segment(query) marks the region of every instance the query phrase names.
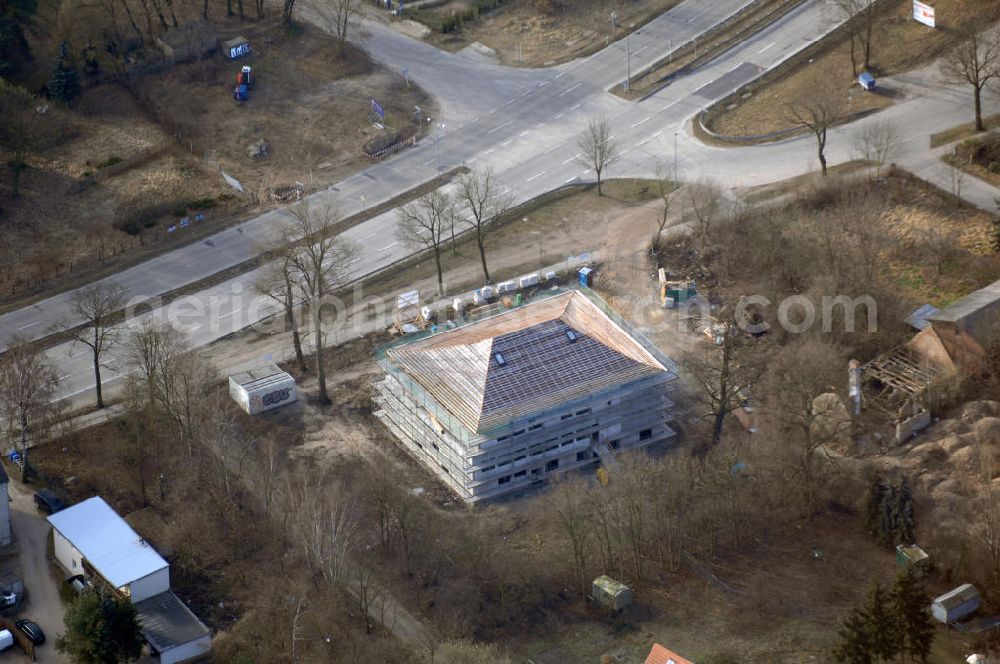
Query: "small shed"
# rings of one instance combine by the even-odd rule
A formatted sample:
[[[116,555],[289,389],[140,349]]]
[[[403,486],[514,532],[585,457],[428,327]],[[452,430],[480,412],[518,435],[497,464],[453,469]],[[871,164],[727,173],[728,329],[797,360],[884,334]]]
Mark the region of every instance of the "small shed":
[[[613,610],[618,611],[631,604],[633,599],[632,591],[628,586],[605,575],[603,575],[593,580],[592,592],[593,597],[596,602]]]
[[[247,414],[253,415],[295,402],[297,398],[295,379],[282,370],[273,361],[229,376],[229,394]]]
[[[922,572],[926,570],[929,558],[928,554],[915,544],[909,545],[901,545],[896,546],[896,562],[898,566],[905,568],[913,566]]]
[[[932,615],[939,621],[946,624],[957,622],[975,612],[979,608],[980,596],[975,587],[970,584],[964,584],[934,599],[931,608]]]
[[[239,36],[222,43],[223,51],[228,59],[235,60],[251,54],[251,49],[248,38]]]
[[[218,38],[214,27],[208,20],[199,20],[184,23],[165,32],[156,39],[157,45],[167,60],[174,63],[204,58],[215,52],[218,44]]]
[[[858,83],[864,90],[869,91],[874,90],[876,86],[876,80],[873,75],[868,72],[862,72],[858,77]]]

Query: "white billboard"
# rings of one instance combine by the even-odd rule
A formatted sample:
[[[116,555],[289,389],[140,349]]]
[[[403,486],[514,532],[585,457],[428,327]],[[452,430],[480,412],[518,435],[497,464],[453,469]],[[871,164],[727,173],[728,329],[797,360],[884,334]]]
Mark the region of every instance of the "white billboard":
[[[913,0],[913,18],[917,21],[932,28],[935,28],[935,11],[933,7],[918,0]]]

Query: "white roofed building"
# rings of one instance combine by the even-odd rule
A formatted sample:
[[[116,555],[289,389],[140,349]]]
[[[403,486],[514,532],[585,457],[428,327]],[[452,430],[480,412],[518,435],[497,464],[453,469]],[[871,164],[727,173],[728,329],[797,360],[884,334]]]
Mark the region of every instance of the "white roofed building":
[[[100,497],[93,497],[47,517],[53,528],[54,551],[57,560],[70,576],[83,575],[129,599],[136,609],[143,636],[162,664],[174,664],[198,658],[209,652],[211,645],[211,633],[170,589],[169,563]]]
[[[169,564],[143,539],[101,498],[96,496],[47,517],[54,530],[54,549],[57,560],[71,575],[84,574],[97,576],[109,586],[129,598],[134,603],[170,589]]]

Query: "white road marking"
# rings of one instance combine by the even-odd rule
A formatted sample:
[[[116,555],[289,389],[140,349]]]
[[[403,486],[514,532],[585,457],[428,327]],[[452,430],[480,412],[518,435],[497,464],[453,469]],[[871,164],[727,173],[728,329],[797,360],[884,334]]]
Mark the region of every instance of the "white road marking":
[[[581,105],[581,103],[577,103],[568,110],[573,111],[574,111],[580,107]]]
[[[500,192],[500,195],[504,195],[510,192],[511,190],[511,188],[509,187],[505,187],[503,191]]]
[[[744,64],[746,64],[744,62],[740,62],[740,63],[736,65],[729,70],[727,70],[727,73],[730,72],[734,71],[740,67]]]
[[[562,162],[561,165],[564,165],[573,161],[579,158],[582,155],[579,153],[569,158]]]
[[[632,55],[636,55],[646,48],[647,48],[647,46],[643,46],[639,48],[633,51],[632,50]]]
[[[40,321],[36,321],[20,327],[17,329],[24,329],[40,324]]]
[[[430,164],[434,162],[436,160],[433,158],[425,162],[424,163],[425,166]]]
[[[79,356],[88,352],[89,351],[83,350],[85,351],[80,351],[76,353],[70,355],[67,357],[71,358]]]
[[[651,138],[655,138],[659,136],[663,133],[663,130],[660,130],[653,134]]]
[[[361,257],[358,257],[348,261],[347,265],[349,265],[353,264],[362,260]]]
[[[467,164],[470,164],[476,161],[477,157],[475,156],[472,157],[465,160],[466,165]]]
[[[488,131],[488,134],[491,134],[513,123],[515,121],[511,120],[494,128]]]
[[[560,113],[557,115],[553,118],[557,120],[562,118],[565,114],[566,113]]]
[[[576,180],[577,178],[577,176],[575,176],[570,178],[565,181],[566,184],[570,183]]]
[[[509,145],[512,141],[514,139],[508,139],[508,140],[502,143],[501,146],[501,147],[505,147]]]
[[[681,100],[677,100],[672,102],[661,108],[661,112],[667,110],[678,103]]]
[[[238,306],[231,311],[227,313],[219,315],[219,319],[231,316],[241,310]]]
[[[398,244],[398,241],[394,241],[394,242],[386,246],[379,249],[378,251],[384,251],[389,249]]]
[[[647,117],[631,125],[631,129],[639,126],[651,119],[651,116],[647,116]]]
[[[540,177],[546,173],[546,171],[543,171],[527,179],[526,182],[530,182],[539,177]]]
[[[528,133],[527,129],[519,134],[519,137],[523,137],[527,135]]]
[[[362,239],[365,240],[369,239],[373,237],[377,234],[377,232],[373,232],[363,237]]]
[[[776,42],[772,42],[760,50],[758,53],[762,53],[774,46]]]
[[[63,380],[69,377],[74,374],[70,373],[72,374],[67,374],[59,376],[59,380]]]
[[[485,152],[486,155],[490,154],[495,151],[495,148],[491,148]]]
[[[563,92],[557,95],[557,97],[562,97],[572,91],[579,87],[584,83],[581,82],[577,82],[577,83],[563,91]]]
[[[633,149],[639,148],[643,146],[647,143],[648,143],[648,139],[642,141],[634,146],[633,145]]]

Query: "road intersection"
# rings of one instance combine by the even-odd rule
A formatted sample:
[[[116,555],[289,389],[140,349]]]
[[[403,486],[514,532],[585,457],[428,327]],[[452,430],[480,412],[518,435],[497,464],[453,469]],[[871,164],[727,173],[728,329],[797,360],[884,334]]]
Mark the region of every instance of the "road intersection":
[[[589,57],[552,68],[532,70],[513,69],[446,52],[404,36],[377,22],[364,23],[363,46],[390,69],[406,63],[409,77],[436,97],[442,112],[437,143],[432,132],[419,145],[313,195],[318,200],[336,202],[342,214],[349,215],[392,198],[436,176],[438,168],[490,166],[516,202],[523,202],[569,183],[594,180],[594,173],[580,162],[576,139],[591,117],[607,117],[623,156],[609,176],[650,176],[658,165],[677,163],[680,180],[713,179],[729,187],[751,186],[780,180],[815,169],[813,142],[804,136],[763,146],[722,148],[701,144],[689,132],[690,121],[698,112],[828,33],[836,24],[827,0],[808,0],[792,12],[644,100],[631,103],[606,92],[625,78],[624,47],[622,40]],[[152,315],[187,332],[194,347],[206,344],[274,314],[276,304],[253,293],[254,272],[247,273],[161,307],[154,306],[158,297],[252,258],[277,237],[288,210],[275,210],[200,242],[179,248],[109,278],[127,286],[132,303],[148,300],[154,304]],[[632,72],[700,35],[749,3],[742,0],[687,0],[631,35]],[[928,170],[926,135],[945,113],[961,121],[968,113],[967,94],[935,84],[932,73],[910,84],[911,98],[881,113],[910,126],[902,157]],[[362,249],[351,277],[360,280],[406,258],[412,251],[396,239],[397,214],[391,210],[343,232]],[[76,322],[69,313],[70,293],[64,293],[0,317],[0,344],[5,348],[15,334],[37,339]],[[60,398],[83,397],[93,389],[91,359],[83,347],[62,344],[47,351],[61,374]],[[832,132],[829,154],[832,163],[849,158],[851,127]],[[120,346],[107,354],[106,382],[118,381],[125,368]],[[916,92],[921,83],[929,90]]]

